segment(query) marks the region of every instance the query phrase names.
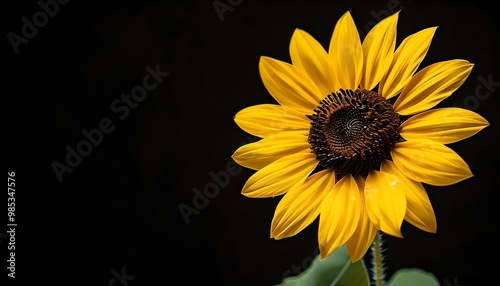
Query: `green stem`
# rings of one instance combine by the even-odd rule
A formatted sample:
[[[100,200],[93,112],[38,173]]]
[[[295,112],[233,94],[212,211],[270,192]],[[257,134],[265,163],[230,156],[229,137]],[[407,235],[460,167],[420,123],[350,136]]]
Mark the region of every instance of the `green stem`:
[[[381,232],[377,232],[377,234],[374,239],[371,250],[372,252],[372,268],[373,282],[375,286],[384,286],[385,284],[384,278],[385,278],[383,262],[383,258],[381,244],[382,244],[381,237],[382,239],[382,234]]]

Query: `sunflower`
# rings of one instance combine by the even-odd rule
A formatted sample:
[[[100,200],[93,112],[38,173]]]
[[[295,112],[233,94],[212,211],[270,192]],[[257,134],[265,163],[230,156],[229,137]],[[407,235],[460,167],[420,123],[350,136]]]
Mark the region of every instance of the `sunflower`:
[[[431,233],[436,233],[436,219],[432,206],[423,184],[445,187],[474,176],[467,163],[447,145],[470,137],[490,124],[477,113],[465,109],[448,107],[433,108],[461,86],[471,72],[473,65],[466,60],[459,59],[437,62],[417,71],[430,46],[437,27],[427,28],[405,38],[395,50],[399,11],[384,19],[371,29],[362,42],[349,10],[337,22],[330,41],[328,52],[308,33],[299,29],[294,30],[289,49],[292,64],[264,56],[259,59],[259,71],[264,85],[278,104],[263,104],[244,108],[236,114],[234,120],[241,129],[262,139],[238,148],[231,157],[240,165],[256,171],[243,186],[242,195],[253,198],[274,197],[284,195],[277,205],[271,225],[271,237],[277,240],[293,236],[308,226],[319,217],[318,240],[321,258],[325,258],[343,244],[347,246],[352,262],[356,262],[364,256],[378,231],[401,238],[401,226],[404,220],[418,228]]]

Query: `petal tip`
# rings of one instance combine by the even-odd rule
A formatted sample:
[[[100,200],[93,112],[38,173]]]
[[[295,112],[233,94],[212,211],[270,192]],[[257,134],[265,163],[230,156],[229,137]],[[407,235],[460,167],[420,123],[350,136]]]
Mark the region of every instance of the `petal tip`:
[[[362,257],[358,257],[354,258],[351,256],[350,257],[351,263],[353,264],[359,261]]]
[[[325,255],[324,252],[320,252],[320,261],[323,260],[327,257],[329,256],[327,255]]]
[[[253,198],[256,196],[253,196],[251,191],[249,191],[247,186],[245,185],[242,190],[241,193],[244,196],[249,198]]]
[[[273,238],[276,240],[281,240],[287,237],[284,236],[282,235],[277,234],[279,235],[275,235]]]
[[[270,232],[270,239],[275,239],[275,236],[273,234],[273,229],[271,229]]]
[[[401,232],[396,232],[398,233],[394,232],[396,233],[391,233],[391,235],[399,238],[403,239],[404,237]]]
[[[433,26],[435,27],[430,27],[424,30],[427,30],[433,34],[431,35],[434,35],[436,31],[439,27],[440,26]]]
[[[435,220],[432,225],[424,224],[426,225],[416,226],[420,229],[428,233],[435,234],[437,233],[437,225]]]
[[[263,64],[267,63],[272,60],[272,58],[268,56],[260,56],[259,61],[259,66],[261,66]]]
[[[405,237],[402,234],[400,229],[387,229],[383,230],[380,230],[383,232],[387,234],[388,235],[399,238],[403,239]]]
[[[328,251],[325,247],[324,245],[319,245],[319,249],[320,251],[319,256],[320,260],[322,260],[326,258],[327,256],[328,258]]]

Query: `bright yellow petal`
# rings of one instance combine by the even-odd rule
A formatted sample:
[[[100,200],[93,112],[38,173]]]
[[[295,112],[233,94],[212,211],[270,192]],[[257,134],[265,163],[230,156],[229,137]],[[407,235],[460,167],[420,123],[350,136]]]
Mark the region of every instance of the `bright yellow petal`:
[[[356,180],[360,194],[360,199],[361,205],[360,216],[358,224],[356,229],[349,240],[346,243],[347,248],[353,263],[363,258],[369,248],[372,244],[376,234],[377,230],[369,218],[366,208],[364,194],[364,189],[365,183],[361,176],[357,176]]]
[[[277,102],[284,106],[292,108],[304,114],[311,114],[318,105],[320,100],[324,99],[325,95],[321,93],[316,85],[302,69],[287,63],[267,57],[261,57],[259,64],[260,74],[264,85]]]
[[[437,27],[428,28],[409,36],[403,40],[396,51],[394,57],[386,74],[385,74],[380,82],[378,92],[387,99],[397,95],[410,80],[424,58],[428,50]]]
[[[361,80],[361,87],[370,90],[372,90],[379,82],[388,69],[393,59],[396,41],[397,28],[397,24],[399,12],[398,12],[384,19],[371,29],[364,40],[362,45],[364,60],[363,69],[364,71]]]
[[[413,116],[404,122],[400,128],[400,135],[406,139],[430,139],[445,144],[453,143],[470,137],[489,125],[488,121],[478,114],[470,110],[459,108],[441,108],[427,111]]]
[[[290,54],[293,65],[298,67],[305,71],[308,75],[318,87],[324,99],[329,94],[338,90],[339,86],[333,70],[332,60],[327,53],[321,44],[314,39],[311,35],[304,31],[299,29],[296,29],[292,37],[290,45]]]
[[[401,230],[401,226],[405,216],[406,210],[406,201],[405,192],[403,191],[404,183],[400,178],[392,174],[372,170],[368,175],[366,180],[364,193],[365,197],[367,212],[370,219],[377,229],[379,229],[385,233],[398,237],[402,237]]]
[[[392,161],[384,161],[381,165],[381,172],[393,174],[406,184],[406,185],[403,189],[405,193],[407,204],[405,219],[407,221],[413,225],[427,232],[435,233],[437,228],[436,218],[430,201],[426,191],[421,183],[417,182],[406,177],[397,167]]]
[[[349,239],[356,229],[359,221],[361,206],[360,195],[358,187],[356,182],[352,176],[348,175],[339,180],[332,189],[325,197],[321,205],[318,236],[320,251],[320,258],[322,259],[328,256]]]
[[[424,111],[433,107],[453,93],[457,89],[461,86],[471,72],[473,65],[465,60],[450,60],[433,64],[423,69],[412,77],[399,96],[394,105],[394,110],[402,115],[409,115]]]
[[[281,195],[287,192],[294,184],[303,182],[306,178],[318,164],[314,154],[308,149],[301,152],[283,157],[268,165],[258,171],[249,178],[243,188],[242,194],[248,197],[256,198],[269,197],[273,197]]]
[[[308,142],[308,136],[307,132],[299,131],[285,131],[272,136],[267,137],[256,142],[244,145],[237,149],[232,158],[240,165],[251,169],[258,170],[275,161],[285,156],[297,153],[311,147]]]
[[[443,144],[435,141],[423,139],[415,139],[397,143],[391,151],[392,158],[398,169],[408,177],[415,181],[437,186],[444,186],[454,184],[473,176],[466,162],[456,153],[451,149]]]
[[[327,169],[316,173],[308,177],[303,184],[297,184],[290,189],[281,200],[278,205],[275,212],[271,227],[271,238],[280,239],[293,236],[301,231],[310,224],[318,217],[322,200],[332,189],[335,184],[335,173]]]
[[[261,137],[263,138],[274,135],[283,131],[301,131],[308,132],[310,125],[310,120],[303,114],[299,113],[293,109],[274,104],[262,104],[245,108],[237,113],[234,119],[238,126],[243,130],[255,136]]]
[[[341,88],[346,89],[355,89],[359,86],[363,69],[363,51],[357,28],[349,11],[340,18],[335,27],[330,43],[329,50],[329,54],[332,58],[334,70]]]

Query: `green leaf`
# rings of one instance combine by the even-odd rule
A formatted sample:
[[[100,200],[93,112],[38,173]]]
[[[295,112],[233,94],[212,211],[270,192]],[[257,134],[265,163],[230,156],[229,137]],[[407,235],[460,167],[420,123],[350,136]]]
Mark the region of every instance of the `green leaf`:
[[[411,269],[405,268],[399,270],[394,273],[389,282],[386,286],[439,286],[440,284],[436,277],[431,273],[426,272],[420,269]]]
[[[318,286],[369,286],[370,282],[367,270],[362,260],[355,263],[351,262],[346,246],[343,245],[328,257],[322,260],[320,260],[318,255],[315,258],[307,269],[297,276],[285,278],[281,283],[275,286],[307,286],[311,285]]]

